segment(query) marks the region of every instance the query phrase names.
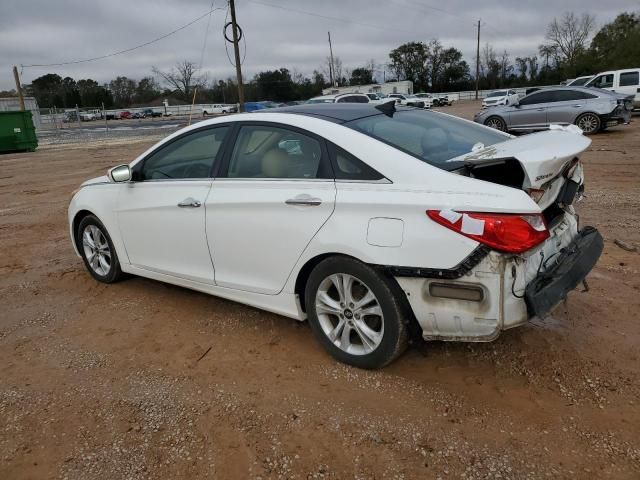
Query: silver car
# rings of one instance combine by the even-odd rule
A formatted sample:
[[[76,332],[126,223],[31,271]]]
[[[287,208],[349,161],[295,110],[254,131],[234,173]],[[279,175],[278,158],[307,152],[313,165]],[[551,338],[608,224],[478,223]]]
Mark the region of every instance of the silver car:
[[[585,134],[593,134],[608,127],[630,122],[632,103],[631,97],[599,89],[580,87],[560,87],[558,88],[546,88],[527,95],[512,105],[495,106],[483,109],[474,116],[474,121],[502,131],[531,131],[548,129],[550,124],[558,124],[563,125],[574,124],[581,128]]]

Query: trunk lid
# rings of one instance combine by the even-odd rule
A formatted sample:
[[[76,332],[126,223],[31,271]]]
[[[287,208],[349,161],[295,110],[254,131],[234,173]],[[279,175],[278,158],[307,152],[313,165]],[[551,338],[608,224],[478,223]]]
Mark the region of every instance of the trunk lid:
[[[463,161],[466,166],[472,169],[477,166],[494,164],[498,161],[514,159],[518,161],[524,172],[524,178],[521,188],[526,190],[531,189],[540,189],[551,180],[559,176],[567,165],[571,162],[590,145],[591,140],[582,135],[578,127],[573,126],[563,127],[554,125],[552,130],[525,135],[483,148],[479,148],[472,152],[455,158],[449,161]]]

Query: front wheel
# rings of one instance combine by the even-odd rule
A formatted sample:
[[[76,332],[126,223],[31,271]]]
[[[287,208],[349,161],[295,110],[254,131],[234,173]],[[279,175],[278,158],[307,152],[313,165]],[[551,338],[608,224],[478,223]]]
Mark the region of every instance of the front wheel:
[[[505,121],[501,118],[497,116],[492,116],[487,119],[484,124],[489,127],[501,131],[505,132],[506,130],[506,125]]]
[[[577,117],[575,123],[585,134],[589,135],[597,133],[601,128],[601,122],[599,116],[593,113],[584,113]]]
[[[311,328],[315,336],[329,353],[339,361],[361,368],[371,369],[380,368],[388,364],[403,353],[408,343],[407,326],[408,320],[407,309],[398,288],[394,288],[391,280],[384,277],[372,268],[358,261],[345,257],[331,257],[318,264],[312,272],[307,283],[305,291],[305,303]]]
[[[113,283],[122,279],[125,276],[120,267],[119,261],[112,241],[106,229],[99,219],[93,215],[87,215],[80,223],[76,232],[76,243],[87,269],[94,279],[104,283]]]

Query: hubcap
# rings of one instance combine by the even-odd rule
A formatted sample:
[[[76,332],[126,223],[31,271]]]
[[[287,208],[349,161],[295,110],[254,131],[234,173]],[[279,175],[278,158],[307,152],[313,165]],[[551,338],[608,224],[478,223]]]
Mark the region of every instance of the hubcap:
[[[384,318],[379,302],[373,293],[365,284],[355,277],[347,274],[338,273],[326,277],[320,284],[317,291],[315,305],[319,323],[324,333],[335,346],[350,354],[357,355],[363,355],[373,352],[381,343],[384,332]]]
[[[85,257],[91,269],[98,275],[103,276],[108,274],[111,268],[111,254],[108,242],[102,231],[96,225],[88,225],[84,230],[82,236],[82,242]]]
[[[578,123],[579,128],[584,132],[588,133],[592,133],[597,127],[598,120],[592,115],[587,115],[582,117],[581,117]]]

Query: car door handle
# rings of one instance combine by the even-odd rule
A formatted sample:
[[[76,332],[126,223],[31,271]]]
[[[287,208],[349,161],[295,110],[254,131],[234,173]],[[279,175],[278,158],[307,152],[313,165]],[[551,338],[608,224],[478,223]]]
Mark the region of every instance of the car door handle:
[[[584,105],[579,104],[576,104],[572,105],[572,107],[577,108],[579,108],[583,106]]]
[[[302,194],[287,200],[284,202],[288,205],[299,206],[320,206],[322,202],[321,198],[313,197],[307,194]]]
[[[177,204],[178,207],[183,208],[196,208],[201,206],[201,202],[190,197],[189,197]]]
[[[543,111],[546,109],[544,108],[538,108],[537,111]]]

